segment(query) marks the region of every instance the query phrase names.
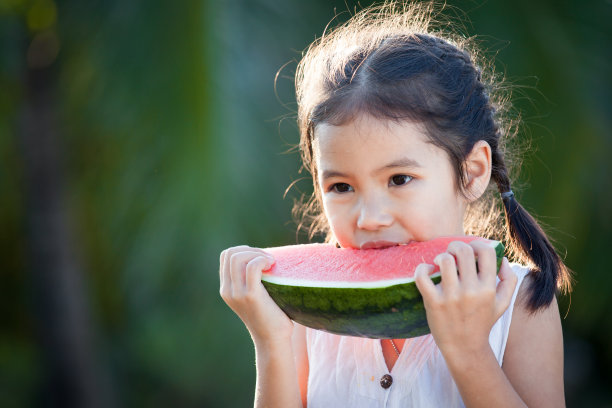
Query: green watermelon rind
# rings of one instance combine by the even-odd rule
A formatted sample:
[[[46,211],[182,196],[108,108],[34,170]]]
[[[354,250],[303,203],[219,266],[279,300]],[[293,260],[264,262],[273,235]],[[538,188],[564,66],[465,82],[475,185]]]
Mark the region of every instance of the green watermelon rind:
[[[351,288],[327,288],[286,286],[263,281],[264,285],[272,297],[283,311],[293,320],[305,326],[329,332],[334,334],[373,338],[404,338],[415,337],[429,333],[423,301],[414,282],[373,289]],[[432,278],[435,283],[440,281],[440,276]]]
[[[280,308],[293,320],[305,326],[335,334],[371,338],[409,338],[421,336],[430,333],[422,297],[414,281],[390,286],[373,288],[292,286],[269,282],[262,279],[263,285]],[[498,271],[504,255],[504,246],[498,242],[495,247],[497,258]],[[431,276],[433,283],[439,283],[441,279],[439,273]]]

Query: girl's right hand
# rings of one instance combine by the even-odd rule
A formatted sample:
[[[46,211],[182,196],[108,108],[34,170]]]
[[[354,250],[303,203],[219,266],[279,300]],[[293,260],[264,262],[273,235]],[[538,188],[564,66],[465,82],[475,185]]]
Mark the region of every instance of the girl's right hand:
[[[293,323],[271,298],[261,282],[262,271],[271,267],[274,263],[274,258],[260,249],[243,246],[238,246],[224,250],[220,256],[220,295],[230,308],[237,314],[247,327],[255,343],[263,342],[267,343],[277,341],[290,341],[293,329]]]

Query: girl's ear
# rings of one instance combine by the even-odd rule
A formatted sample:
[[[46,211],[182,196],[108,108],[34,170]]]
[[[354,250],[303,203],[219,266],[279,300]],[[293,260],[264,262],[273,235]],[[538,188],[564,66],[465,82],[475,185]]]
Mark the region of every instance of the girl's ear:
[[[465,188],[469,202],[476,201],[486,190],[489,184],[491,173],[491,165],[492,161],[491,154],[491,147],[486,141],[482,140],[475,143],[471,151],[466,157],[464,170],[466,183]]]

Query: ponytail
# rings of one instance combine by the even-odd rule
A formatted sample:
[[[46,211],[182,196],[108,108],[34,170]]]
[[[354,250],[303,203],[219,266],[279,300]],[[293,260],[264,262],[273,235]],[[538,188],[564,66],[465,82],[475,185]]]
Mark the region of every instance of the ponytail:
[[[493,180],[497,183],[503,203],[507,228],[506,241],[510,250],[520,261],[527,263],[530,267],[533,280],[528,290],[527,306],[533,313],[549,305],[559,289],[565,292],[569,291],[571,284],[571,272],[564,264],[547,237],[545,233],[534,218],[520,205],[510,187],[510,182],[499,153],[494,158],[494,165],[492,175]]]

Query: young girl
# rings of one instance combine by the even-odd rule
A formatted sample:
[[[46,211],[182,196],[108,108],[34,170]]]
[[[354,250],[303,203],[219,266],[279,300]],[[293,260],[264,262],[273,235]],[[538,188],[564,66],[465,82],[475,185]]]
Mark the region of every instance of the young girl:
[[[475,63],[476,53],[464,39],[430,30],[431,6],[385,4],[382,8],[366,10],[311,45],[299,65],[296,79],[302,158],[314,181],[314,198],[305,209],[315,231],[327,231],[328,241],[347,248],[379,248],[453,235],[473,234],[488,237],[501,237],[494,228],[500,224],[505,231],[502,237],[514,258],[526,266],[503,261],[497,277],[494,251],[485,245],[454,242],[434,260],[442,275],[441,283],[434,285],[428,276],[435,266],[423,264],[416,269],[416,283],[424,299],[431,334],[415,338],[380,340],[333,335],[294,324],[273,302],[260,282],[261,273],[275,262],[264,250],[242,246],[223,251],[220,261],[220,295],[247,325],[256,349],[257,381],[255,405],[259,407],[525,407],[558,407],[564,405],[562,335],[555,290],[568,287],[569,273],[534,219],[520,206],[510,187],[505,141],[516,126],[503,121],[504,98],[497,95],[495,84]],[[506,221],[496,222],[501,199]]]

